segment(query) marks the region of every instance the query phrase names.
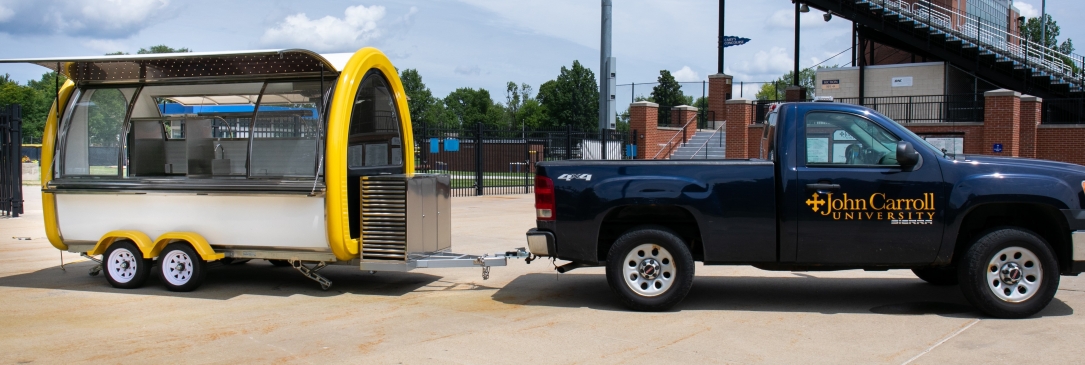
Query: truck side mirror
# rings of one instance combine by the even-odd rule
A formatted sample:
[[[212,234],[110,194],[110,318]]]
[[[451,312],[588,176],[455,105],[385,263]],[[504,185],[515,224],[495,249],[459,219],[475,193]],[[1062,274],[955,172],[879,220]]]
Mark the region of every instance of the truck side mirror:
[[[910,168],[915,166],[919,162],[920,156],[911,143],[904,141],[899,141],[897,144],[896,158],[899,165],[905,168]]]

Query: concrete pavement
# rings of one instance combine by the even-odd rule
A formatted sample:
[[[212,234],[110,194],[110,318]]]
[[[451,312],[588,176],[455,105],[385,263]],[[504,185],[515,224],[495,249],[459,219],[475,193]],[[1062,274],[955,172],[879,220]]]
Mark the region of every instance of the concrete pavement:
[[[648,361],[666,363],[872,363],[876,364],[1001,363],[1081,363],[1085,356],[1085,278],[1065,277],[1054,302],[1038,316],[1023,320],[997,320],[981,316],[969,306],[957,288],[927,286],[908,271],[771,272],[745,267],[697,267],[697,277],[688,298],[670,313],[640,313],[624,310],[610,292],[601,268],[587,268],[558,276],[550,261],[510,262],[510,266],[493,268],[490,280],[482,281],[479,269],[432,269],[401,273],[365,273],[350,267],[331,267],[321,272],[335,282],[328,292],[290,268],[277,268],[261,260],[211,269],[203,286],[193,293],[168,293],[155,276],[141,289],[129,290],[112,289],[103,277],[86,275],[92,263],[64,252],[65,270],[60,269],[61,254],[45,241],[38,190],[28,186],[26,215],[0,223],[0,363],[178,362],[219,363],[254,362],[293,363],[624,363]],[[525,245],[522,234],[534,224],[532,195],[453,198],[453,250],[465,253],[494,253]]]

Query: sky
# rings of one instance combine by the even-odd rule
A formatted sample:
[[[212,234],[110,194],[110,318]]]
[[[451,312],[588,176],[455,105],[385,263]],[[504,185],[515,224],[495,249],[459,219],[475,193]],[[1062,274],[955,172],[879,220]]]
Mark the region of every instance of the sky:
[[[583,0],[405,0],[390,1],[165,0],[0,0],[0,58],[90,56],[119,51],[132,53],[159,44],[202,52],[286,48],[305,48],[324,53],[352,52],[367,45],[381,49],[399,69],[416,68],[436,97],[442,97],[459,87],[486,88],[497,102],[504,102],[507,82],[526,83],[536,90],[541,83],[556,78],[562,66],[569,67],[576,59],[599,75],[600,2]],[[719,1],[670,0],[615,0],[613,7],[613,54],[617,59],[617,84],[654,83],[661,70],[669,70],[683,85],[687,95],[701,96],[700,82],[716,72]],[[751,38],[748,44],[726,48],[725,73],[733,75],[735,83],[748,83],[741,92],[736,88],[734,96],[752,98],[761,82],[775,79],[793,68],[793,6],[790,0],[733,0],[726,3],[726,35]],[[849,64],[851,22],[837,17],[825,23],[819,10],[802,15],[799,66]],[[1062,14],[1085,14],[1085,0],[1048,0],[1047,10],[1062,26],[1062,38],[1085,40],[1085,25]],[[0,72],[22,82],[39,78],[46,69],[32,65],[0,64]],[[648,95],[651,86],[618,86],[617,101],[622,110],[635,95]],[[1039,16],[1040,0],[1014,1],[1025,16]]]

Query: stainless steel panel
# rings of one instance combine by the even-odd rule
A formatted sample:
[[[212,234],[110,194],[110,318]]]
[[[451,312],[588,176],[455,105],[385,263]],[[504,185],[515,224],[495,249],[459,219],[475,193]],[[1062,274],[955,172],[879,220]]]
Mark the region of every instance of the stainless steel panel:
[[[361,180],[361,242],[362,260],[384,260],[407,261],[408,224],[407,213],[407,187],[406,176],[397,176],[376,176],[366,177]]]
[[[549,249],[549,241],[553,241],[553,235],[548,232],[537,231],[534,229],[528,231],[526,236],[527,238],[529,251],[536,256],[550,256]]]
[[[437,245],[438,239],[438,210],[436,198],[436,180],[434,175],[425,175],[423,176],[417,176],[414,180],[419,182],[418,186],[423,200],[422,205],[423,224],[420,228],[422,232],[423,242],[423,252],[436,252],[438,249]]]
[[[435,180],[436,192],[435,196],[437,208],[437,236],[436,251],[451,250],[451,203],[450,199],[451,195],[450,175],[437,175]]]
[[[425,201],[421,186],[421,181],[417,177],[406,180],[407,189],[406,196],[407,240],[407,253],[425,252],[425,240],[423,227],[425,223],[423,218]]]
[[[214,146],[211,138],[212,134],[212,120],[208,119],[200,120],[188,120],[185,125],[185,129],[187,160],[187,173],[190,175],[211,175],[213,171],[211,162],[214,158]]]

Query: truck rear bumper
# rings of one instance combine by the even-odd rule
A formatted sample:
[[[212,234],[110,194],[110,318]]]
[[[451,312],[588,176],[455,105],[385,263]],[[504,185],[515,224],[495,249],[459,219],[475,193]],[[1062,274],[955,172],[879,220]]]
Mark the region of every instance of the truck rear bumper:
[[[530,253],[536,256],[550,256],[554,251],[555,239],[553,234],[547,231],[543,231],[534,228],[527,230],[526,236],[528,243],[528,248]]]

